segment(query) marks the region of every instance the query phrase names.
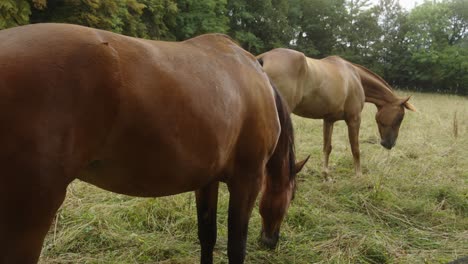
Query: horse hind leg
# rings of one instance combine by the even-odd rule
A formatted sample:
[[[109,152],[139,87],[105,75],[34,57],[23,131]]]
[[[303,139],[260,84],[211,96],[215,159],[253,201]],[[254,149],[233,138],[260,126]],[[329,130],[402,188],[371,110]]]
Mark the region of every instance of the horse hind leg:
[[[213,182],[195,192],[196,196],[197,211],[198,225],[198,235],[201,247],[201,264],[209,264],[213,263],[213,250],[216,242],[217,236],[217,229],[216,218],[217,208],[218,192],[219,182]]]
[[[8,175],[4,173],[1,178],[0,191],[0,264],[14,263],[17,264],[27,264],[36,263],[40,255],[43,242],[56,212],[64,200],[67,184],[63,183],[55,177],[40,177],[34,174],[14,173]]]
[[[330,176],[329,167],[329,157],[331,153],[332,149],[332,137],[334,122],[328,120],[324,120],[323,125],[323,136],[324,140],[323,145],[323,161],[322,176],[325,181],[330,181],[332,180]]]
[[[230,192],[228,218],[228,253],[229,263],[236,264],[244,263],[246,248],[248,225],[251,213],[257,196],[260,190],[261,182],[262,177],[257,175],[248,175],[253,177],[251,178],[247,177],[245,183],[238,179],[235,179],[227,184]]]

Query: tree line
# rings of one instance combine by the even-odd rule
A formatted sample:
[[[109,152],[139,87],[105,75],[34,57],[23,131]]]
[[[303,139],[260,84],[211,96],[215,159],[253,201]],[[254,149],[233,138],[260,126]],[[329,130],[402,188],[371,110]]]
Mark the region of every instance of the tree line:
[[[0,5],[0,29],[31,23],[50,22],[61,22],[77,24],[108,30],[131,36],[152,39],[181,41],[203,33],[216,32],[228,34],[246,49],[256,55],[277,47],[286,47],[304,52],[308,57],[321,58],[330,55],[338,55],[355,63],[362,64],[380,75],[394,86],[421,90],[468,94],[468,0],[428,0],[408,11],[401,7],[398,0],[381,0],[376,4],[371,4],[369,0],[115,0],[1,0]]]

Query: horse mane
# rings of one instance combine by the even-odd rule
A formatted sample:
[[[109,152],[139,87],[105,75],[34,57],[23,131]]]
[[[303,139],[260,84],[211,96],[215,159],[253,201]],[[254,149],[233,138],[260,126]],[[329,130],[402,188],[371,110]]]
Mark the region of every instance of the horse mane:
[[[294,180],[296,175],[295,168],[295,155],[294,136],[294,132],[291,118],[289,109],[286,103],[276,87],[270,78],[269,79],[270,83],[274,92],[276,106],[281,128],[281,132],[275,149],[273,154],[270,159],[267,163],[267,169],[270,175],[274,177],[279,174],[271,172],[282,170],[278,168],[278,164],[283,164],[283,158],[289,153],[288,165],[289,175],[289,180]]]
[[[354,67],[356,67],[364,71],[370,75],[374,77],[383,83],[386,88],[387,88],[393,93],[392,87],[380,76],[373,72],[367,68],[361,65],[350,62]]]
[[[362,86],[364,90],[366,98],[366,102],[371,102],[375,104],[380,100],[387,102],[392,102],[398,99],[391,86],[381,77],[375,73],[365,67],[364,66],[347,61],[347,62],[351,64],[360,76],[361,80]]]

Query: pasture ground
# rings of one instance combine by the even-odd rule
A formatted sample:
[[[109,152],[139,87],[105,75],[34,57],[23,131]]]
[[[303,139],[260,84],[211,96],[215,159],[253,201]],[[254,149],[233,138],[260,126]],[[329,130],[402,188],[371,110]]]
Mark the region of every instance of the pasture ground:
[[[300,159],[311,153],[310,161],[298,176],[298,191],[282,227],[279,247],[273,251],[263,249],[258,242],[261,222],[257,205],[250,221],[246,263],[444,263],[468,254],[468,97],[414,93],[411,101],[419,113],[406,112],[396,147],[389,152],[380,146],[376,124],[374,120],[375,106],[367,104],[364,110],[360,136],[363,177],[358,179],[354,177],[351,153],[347,139],[345,122],[336,122],[333,137],[333,150],[330,161],[334,183],[323,182],[320,176],[322,153],[322,121],[294,117],[297,155]],[[197,237],[195,202],[193,193],[154,199],[133,198],[104,191],[76,180],[69,188],[67,196],[46,239],[40,263],[198,263],[200,250]],[[215,250],[215,263],[227,263],[227,216],[228,192],[223,184],[219,194],[218,217],[218,240]]]

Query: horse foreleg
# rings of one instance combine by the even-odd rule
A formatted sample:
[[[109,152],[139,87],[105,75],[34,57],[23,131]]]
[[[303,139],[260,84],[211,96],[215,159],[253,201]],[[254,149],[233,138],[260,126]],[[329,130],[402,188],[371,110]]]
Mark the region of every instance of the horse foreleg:
[[[37,185],[32,185],[27,178],[23,178],[25,183],[13,185],[3,185],[0,189],[0,220],[0,264],[14,263],[17,264],[29,264],[38,262],[44,238],[46,235],[56,212],[62,203],[64,199],[66,191],[66,186],[52,186],[39,184]]]
[[[324,180],[331,181],[331,178],[329,174],[329,157],[332,150],[332,143],[331,145],[334,122],[335,121],[324,120],[323,125],[323,136],[324,140],[323,145],[323,162],[322,175],[324,179]]]
[[[217,236],[217,222],[216,224],[217,212],[218,188],[219,184],[218,182],[214,182],[196,191],[197,216],[198,218],[198,235],[201,247],[201,264],[209,264],[213,263],[213,252],[214,246],[216,242]]]
[[[361,119],[359,118],[361,117],[357,117],[353,119],[347,120],[346,121],[348,128],[348,135],[354,162],[355,172],[356,176],[362,176],[360,161],[359,137],[359,132]]]
[[[228,186],[230,194],[229,202],[228,223],[228,256],[230,264],[239,264],[244,262],[246,251],[246,245],[249,219],[257,196],[260,190],[261,180],[256,177],[255,180],[247,182],[230,182]]]

